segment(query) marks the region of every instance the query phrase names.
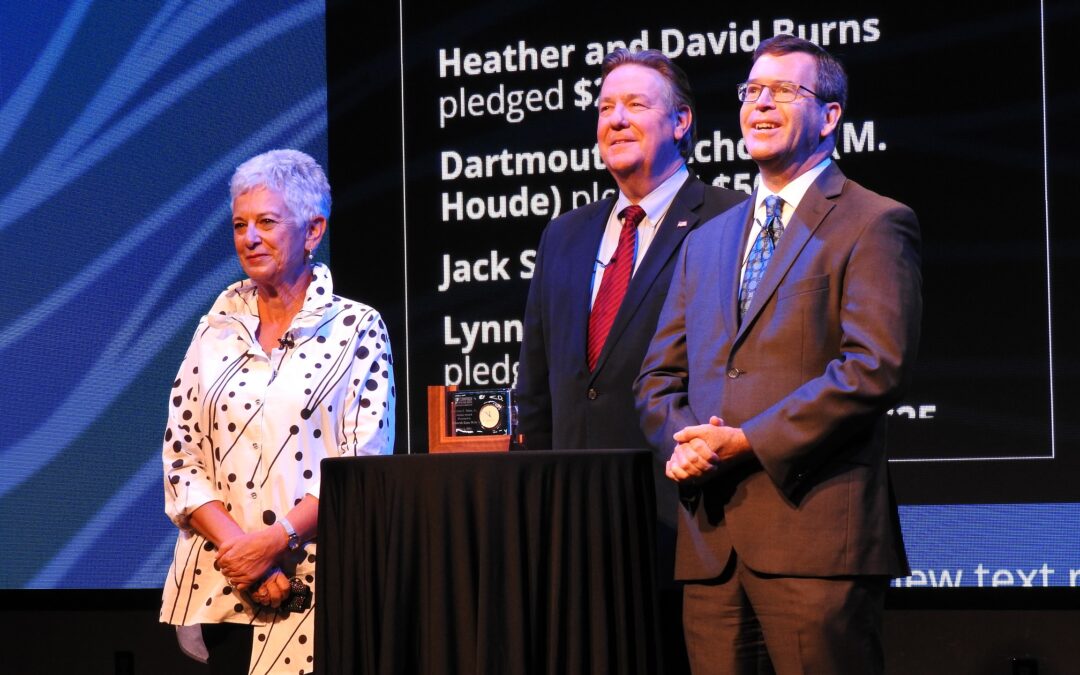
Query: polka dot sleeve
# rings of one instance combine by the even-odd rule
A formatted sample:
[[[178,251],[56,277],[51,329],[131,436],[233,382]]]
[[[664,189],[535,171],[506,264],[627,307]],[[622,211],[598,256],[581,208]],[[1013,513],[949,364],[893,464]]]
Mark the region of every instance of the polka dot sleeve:
[[[162,456],[164,466],[165,512],[175,525],[188,530],[188,515],[199,507],[217,498],[212,482],[213,461],[207,452],[211,442],[205,436],[206,423],[200,413],[201,388],[199,370],[200,335],[206,331],[205,318],[200,324],[173,383],[168,408],[168,419],[163,443]]]
[[[377,312],[371,311],[357,331],[357,346],[353,354],[349,390],[340,424],[338,450],[341,456],[352,456],[382,454],[392,450],[396,388],[394,383],[393,360],[385,325]]]

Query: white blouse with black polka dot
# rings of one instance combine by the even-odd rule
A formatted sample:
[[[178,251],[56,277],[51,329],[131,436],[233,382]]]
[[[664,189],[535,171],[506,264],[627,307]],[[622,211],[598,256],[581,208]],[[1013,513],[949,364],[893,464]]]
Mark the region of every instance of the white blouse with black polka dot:
[[[166,512],[180,530],[163,595],[161,621],[178,625],[226,622],[255,624],[252,665],[258,672],[311,673],[314,641],[313,610],[292,614],[261,608],[230,586],[216,566],[214,545],[188,528],[187,516],[203,504],[219,499],[245,532],[273,525],[307,494],[319,497],[320,461],[327,457],[391,453],[393,449],[395,392],[392,358],[385,325],[374,308],[334,295],[329,269],[318,263],[303,305],[279,346],[267,355],[255,338],[258,321],[255,284],[248,279],[229,286],[218,298],[208,314],[201,319],[171,391],[163,449]],[[285,573],[301,578],[314,590],[316,545],[307,541],[289,562]]]

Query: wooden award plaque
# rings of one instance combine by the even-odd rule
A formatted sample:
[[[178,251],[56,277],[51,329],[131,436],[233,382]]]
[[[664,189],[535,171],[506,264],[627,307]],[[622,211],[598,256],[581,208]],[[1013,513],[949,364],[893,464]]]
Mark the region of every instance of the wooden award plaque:
[[[451,410],[451,394],[458,391],[458,387],[454,385],[428,386],[428,453],[457,452],[485,452],[508,451],[510,443],[510,435],[506,433],[482,435],[455,435],[453,414]]]

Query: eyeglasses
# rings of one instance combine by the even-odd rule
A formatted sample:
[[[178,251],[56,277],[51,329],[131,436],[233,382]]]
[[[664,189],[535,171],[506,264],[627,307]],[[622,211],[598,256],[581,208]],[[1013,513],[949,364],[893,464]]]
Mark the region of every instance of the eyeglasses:
[[[768,85],[749,82],[739,84],[737,88],[739,100],[743,102],[756,102],[765,89],[769,89],[774,102],[787,103],[795,101],[801,88],[812,95],[824,101],[820,95],[806,87],[792,82],[780,81]]]

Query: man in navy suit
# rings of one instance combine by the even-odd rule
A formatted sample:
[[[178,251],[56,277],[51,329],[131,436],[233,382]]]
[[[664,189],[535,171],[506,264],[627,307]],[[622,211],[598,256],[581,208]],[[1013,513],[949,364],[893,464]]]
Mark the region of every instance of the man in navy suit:
[[[848,180],[831,159],[846,95],[846,77],[840,64],[817,45],[791,36],[777,36],[758,46],[748,81],[739,87],[741,128],[747,149],[759,167],[759,184],[752,199],[705,224],[686,239],[636,388],[643,427],[654,445],[668,455],[667,476],[679,485],[681,500],[675,575],[684,582],[684,627],[693,674],[818,673],[868,675],[883,672],[882,631],[883,600],[889,577],[907,574],[907,564],[887,472],[884,413],[900,399],[907,384],[918,341],[921,315],[920,233],[912,210]]]
[[[746,199],[742,193],[708,186],[690,174],[685,165],[694,145],[694,104],[684,71],[655,49],[638,52],[616,49],[603,60],[597,138],[600,155],[619,188],[619,194],[573,210],[550,222],[542,235],[526,308],[516,396],[519,412],[517,432],[524,434],[527,449],[649,448],[638,425],[632,389],[668,287],[676,254],[686,234],[700,223]],[[625,208],[636,204],[644,210],[644,217],[623,237]]]
[[[668,288],[677,251],[689,230],[746,199],[743,193],[709,186],[690,174],[685,165],[694,147],[694,103],[687,78],[681,69],[659,51],[630,52],[619,48],[604,58],[596,138],[601,156],[619,189],[619,194],[573,210],[550,222],[542,235],[526,308],[516,396],[519,413],[518,432],[524,434],[527,449],[649,448],[638,424],[632,390]],[[681,601],[679,591],[671,586],[677,494],[658,463],[658,571],[662,586],[660,594],[663,659],[668,673],[684,672],[687,666],[679,620]],[[641,207],[640,221],[625,218],[629,206]]]

